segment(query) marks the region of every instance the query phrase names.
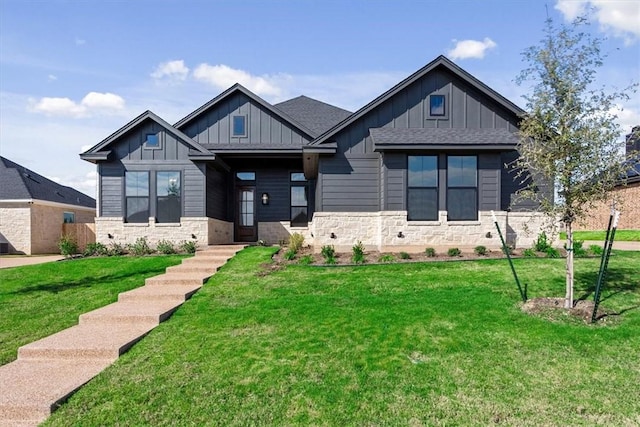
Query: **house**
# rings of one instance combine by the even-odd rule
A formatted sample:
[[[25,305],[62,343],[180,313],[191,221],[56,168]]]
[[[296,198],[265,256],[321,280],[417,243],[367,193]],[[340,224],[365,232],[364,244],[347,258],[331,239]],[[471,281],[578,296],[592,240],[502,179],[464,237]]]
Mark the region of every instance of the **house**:
[[[606,230],[610,215],[612,202],[615,202],[616,208],[622,212],[618,224],[618,229],[636,230],[640,230],[640,126],[634,126],[630,134],[626,135],[626,145],[625,143],[626,154],[632,158],[626,163],[629,167],[625,175],[610,193],[610,202],[601,202],[594,205],[585,216],[585,218],[576,223],[575,230]]]
[[[0,157],[0,235],[6,243],[7,252],[31,255],[36,254],[59,253],[58,242],[62,235],[64,223],[80,223],[93,222],[96,203],[94,199],[72,188],[58,184],[4,157]]]
[[[512,201],[519,186],[509,165],[518,155],[515,150],[521,109],[442,55],[354,113],[303,96],[272,105],[237,83],[173,125],[148,110],[81,155],[81,159],[97,164],[99,178],[96,240],[125,243],[146,235],[151,241],[196,239],[199,244],[286,240],[291,233],[299,232],[318,250],[325,244],[344,250],[360,240],[368,249],[411,248],[423,250],[425,246],[497,247],[499,243],[490,211],[495,211],[499,223],[513,244],[528,246],[535,235],[526,235],[527,227],[534,230],[538,220],[532,218],[530,203]]]

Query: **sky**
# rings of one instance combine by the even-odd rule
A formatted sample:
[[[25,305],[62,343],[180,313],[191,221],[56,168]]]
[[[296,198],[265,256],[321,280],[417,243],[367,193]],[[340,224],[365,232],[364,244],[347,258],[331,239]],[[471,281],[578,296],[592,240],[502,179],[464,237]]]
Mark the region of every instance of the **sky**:
[[[0,154],[46,177],[95,197],[96,165],[80,160],[79,155],[148,109],[173,124],[238,81],[272,104],[304,94],[353,112],[442,54],[524,109],[527,88],[516,85],[515,78],[524,67],[522,51],[540,42],[546,16],[558,22],[568,22],[581,13],[587,13],[592,24],[589,31],[605,40],[602,50],[608,55],[598,73],[598,83],[620,89],[640,80],[640,0],[449,0],[445,1],[393,0],[282,0],[274,1],[210,0],[64,1],[0,0]],[[624,133],[640,123],[640,95],[636,94],[617,112]]]

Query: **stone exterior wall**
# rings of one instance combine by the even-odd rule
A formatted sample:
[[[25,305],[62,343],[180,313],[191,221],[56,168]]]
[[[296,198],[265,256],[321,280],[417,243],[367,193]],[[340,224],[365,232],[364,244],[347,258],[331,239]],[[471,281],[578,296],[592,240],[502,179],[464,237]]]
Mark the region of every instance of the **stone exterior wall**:
[[[282,221],[278,222],[258,222],[258,239],[265,241],[267,245],[277,244],[281,241],[288,241],[291,234],[295,233],[299,233],[303,235],[305,239],[305,244],[312,244],[313,240],[309,226],[305,227],[290,227],[290,221]]]
[[[123,245],[134,243],[139,237],[146,237],[152,246],[156,245],[159,240],[167,240],[177,244],[183,241],[195,241],[198,246],[206,246],[210,244],[231,243],[233,236],[232,224],[227,222],[205,217],[182,217],[179,223],[156,223],[154,218],[149,218],[149,223],[125,223],[121,217],[98,217],[96,221],[96,241],[108,245],[113,242]]]
[[[475,246],[482,245],[492,249],[500,249],[501,243],[490,212],[480,212],[478,221],[463,221],[447,222],[445,210],[439,213],[440,221],[407,221],[407,211],[384,211],[368,213],[348,212],[316,212],[310,228],[314,250],[319,251],[323,245],[332,245],[339,251],[350,251],[353,245],[360,240],[368,250],[420,252],[427,247],[433,247],[440,250],[455,247],[465,250],[472,250]],[[503,233],[511,238],[510,244],[516,247],[530,247],[540,231],[538,227],[544,219],[530,213],[518,213],[496,212],[496,218]]]
[[[618,224],[618,229],[627,229],[640,230],[640,182],[624,187],[618,188],[612,192],[612,200],[616,200],[616,207],[622,212]],[[611,201],[607,202],[602,202],[593,207],[583,219],[575,224],[575,230],[606,230],[609,220],[611,205]]]
[[[31,214],[30,210],[32,205],[25,202],[26,203],[4,203],[0,204],[0,231],[9,242],[9,253],[19,253],[31,255]]]

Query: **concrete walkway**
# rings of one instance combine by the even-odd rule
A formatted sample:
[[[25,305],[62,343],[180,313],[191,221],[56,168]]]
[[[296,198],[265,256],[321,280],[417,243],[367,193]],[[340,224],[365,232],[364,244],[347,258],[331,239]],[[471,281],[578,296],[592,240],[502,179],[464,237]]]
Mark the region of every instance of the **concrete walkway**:
[[[211,246],[196,253],[195,257],[184,259],[181,265],[169,267],[165,274],[146,279],[145,286],[121,293],[117,302],[81,315],[77,325],[19,348],[17,360],[0,367],[0,426],[35,426],[42,422],[65,400],[78,389],[107,367],[161,322],[167,319],[187,299],[201,288],[204,282],[244,246]]]
[[[640,251],[640,242],[616,241],[614,239],[613,249],[617,250],[636,251]],[[604,241],[594,241],[588,240],[583,242],[583,248],[588,249],[590,245],[597,245],[604,248]],[[561,241],[562,245],[561,246],[567,242],[564,240]]]
[[[25,256],[16,256],[11,255],[7,256],[0,256],[0,268],[7,268],[28,265],[38,264],[57,261],[64,259],[64,256],[59,255]]]

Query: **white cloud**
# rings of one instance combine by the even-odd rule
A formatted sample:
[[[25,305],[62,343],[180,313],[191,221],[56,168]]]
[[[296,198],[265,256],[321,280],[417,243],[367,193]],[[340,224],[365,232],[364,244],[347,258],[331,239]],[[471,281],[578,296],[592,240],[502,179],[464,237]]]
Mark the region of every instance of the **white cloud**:
[[[31,105],[29,109],[34,112],[38,112],[50,116],[60,116],[77,118],[86,117],[98,112],[103,113],[113,113],[124,109],[125,104],[125,100],[118,95],[110,93],[90,92],[78,103],[66,97],[44,97],[37,101],[31,100]]]
[[[86,44],[86,40],[80,38],[76,38],[75,40],[75,44],[78,46],[81,46]]]
[[[447,56],[454,60],[472,58],[480,59],[484,58],[486,51],[497,46],[495,42],[486,36],[482,41],[472,40],[461,40],[463,41],[452,40],[456,43],[455,47],[447,52]]]
[[[269,76],[270,75],[254,76],[243,70],[235,69],[223,64],[217,65],[211,65],[204,63],[197,66],[193,72],[194,79],[209,83],[219,89],[226,89],[236,83],[239,83],[260,96],[266,96],[280,98],[283,89],[276,84],[276,80],[282,80],[283,75]]]
[[[161,79],[170,80],[177,80],[184,81],[189,73],[189,68],[185,65],[183,60],[173,60],[159,64],[151,74],[151,77],[157,80],[163,80]]]
[[[626,44],[631,44],[637,41],[640,37],[640,3],[636,0],[558,0],[555,8],[561,12],[566,20],[570,21],[581,15],[585,14],[599,23],[602,31],[624,39]]]
[[[54,74],[49,74],[47,77],[49,81],[53,81],[57,80],[57,76],[53,75]]]

